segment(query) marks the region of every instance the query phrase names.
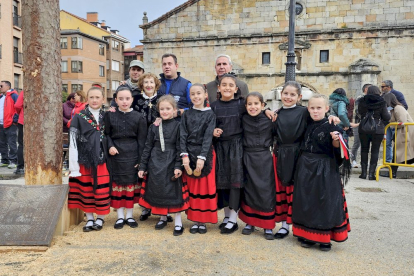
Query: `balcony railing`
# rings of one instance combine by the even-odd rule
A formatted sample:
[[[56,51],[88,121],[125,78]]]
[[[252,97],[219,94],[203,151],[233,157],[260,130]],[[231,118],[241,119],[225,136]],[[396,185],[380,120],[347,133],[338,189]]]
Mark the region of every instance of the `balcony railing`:
[[[18,14],[13,14],[13,25],[18,27],[21,28],[21,16],[17,15]]]
[[[21,52],[14,52],[14,63],[21,64],[23,64],[23,56]]]

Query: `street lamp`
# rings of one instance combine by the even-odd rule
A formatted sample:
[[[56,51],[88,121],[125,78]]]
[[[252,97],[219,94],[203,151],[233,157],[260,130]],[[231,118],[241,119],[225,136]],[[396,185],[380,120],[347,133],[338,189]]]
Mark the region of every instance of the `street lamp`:
[[[295,3],[297,2],[294,0],[290,0],[289,11],[289,28],[288,47],[287,62],[285,63],[286,67],[286,69],[285,82],[290,81],[294,81],[295,79],[296,62],[296,58],[294,50],[295,42],[295,19],[296,15],[300,15],[303,10],[303,6],[299,3]]]

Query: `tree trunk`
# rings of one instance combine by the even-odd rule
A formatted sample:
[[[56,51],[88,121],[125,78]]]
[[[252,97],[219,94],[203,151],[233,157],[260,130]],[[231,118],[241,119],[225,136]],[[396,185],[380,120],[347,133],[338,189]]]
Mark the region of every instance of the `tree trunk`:
[[[22,35],[24,59],[23,61],[25,98],[24,103],[24,143],[25,165],[25,179],[26,185],[62,184],[62,130],[61,73],[60,28],[59,0],[23,0],[22,5]]]

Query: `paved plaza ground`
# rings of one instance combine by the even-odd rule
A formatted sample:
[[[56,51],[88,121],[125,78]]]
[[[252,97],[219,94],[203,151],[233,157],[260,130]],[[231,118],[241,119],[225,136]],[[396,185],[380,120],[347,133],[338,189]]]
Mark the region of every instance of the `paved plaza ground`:
[[[414,243],[414,222],[413,218],[414,202],[412,198],[414,194],[414,179],[382,179],[378,182],[359,179],[355,173],[346,187],[346,193],[352,230],[349,234],[349,240],[343,243],[334,243],[331,252],[321,252],[317,247],[309,249],[302,248],[291,234],[284,240],[266,241],[261,228],[250,236],[243,236],[240,229],[245,225],[239,221],[240,230],[230,236],[220,235],[217,225],[208,225],[208,233],[204,235],[188,233],[191,222],[184,219],[185,233],[178,238],[172,235],[173,225],[169,224],[165,229],[158,231],[153,230],[158,218],[152,215],[148,221],[140,223],[137,229],[126,228],[117,231],[113,227],[117,215],[111,211],[101,232],[82,233],[83,223],[75,227],[62,236],[54,238],[52,245],[46,252],[0,252],[0,275],[110,275],[119,273],[126,275],[304,275],[413,275]],[[24,183],[22,178],[15,180],[1,180],[2,184]],[[135,217],[139,216],[141,208],[135,207]]]

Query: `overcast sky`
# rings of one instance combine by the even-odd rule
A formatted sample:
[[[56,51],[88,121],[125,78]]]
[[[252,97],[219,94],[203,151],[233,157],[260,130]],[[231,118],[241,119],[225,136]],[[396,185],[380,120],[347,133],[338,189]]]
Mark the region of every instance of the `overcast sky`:
[[[99,21],[105,20],[107,25],[111,27],[111,29],[119,30],[119,34],[125,37],[131,41],[131,47],[141,44],[139,40],[143,38],[143,32],[138,26],[142,24],[143,12],[146,11],[149,22],[164,14],[187,1],[185,0],[151,0],[147,1],[139,0],[60,0],[60,8],[85,19],[87,12],[98,12]]]

